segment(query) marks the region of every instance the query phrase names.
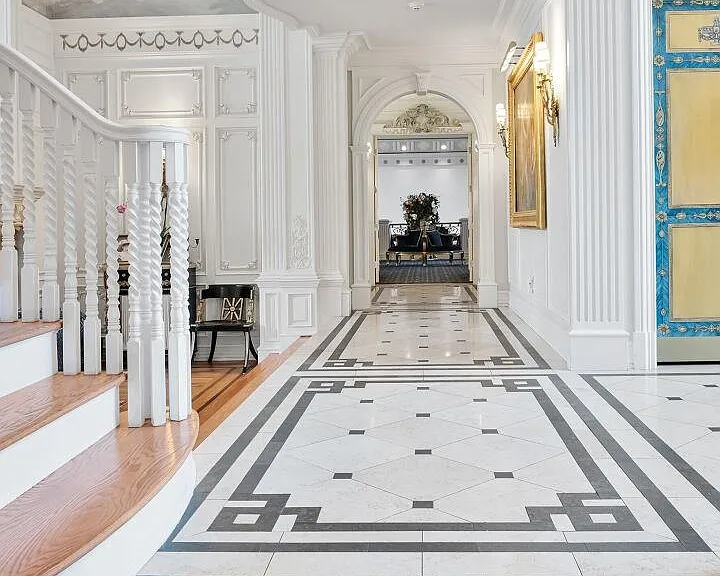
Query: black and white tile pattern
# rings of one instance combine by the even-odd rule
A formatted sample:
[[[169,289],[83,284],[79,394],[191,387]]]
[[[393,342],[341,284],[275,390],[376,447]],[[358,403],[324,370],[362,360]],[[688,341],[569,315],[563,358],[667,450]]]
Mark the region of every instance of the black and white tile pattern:
[[[164,546],[142,571],[141,575],[333,575],[337,576],[476,575],[720,575],[720,444],[716,431],[720,426],[720,377],[713,374],[581,375],[565,371],[548,355],[539,353],[533,336],[501,310],[478,310],[472,290],[424,287],[377,295],[373,309],[344,320],[328,334],[313,341],[250,397],[195,453],[201,476],[190,506]]]

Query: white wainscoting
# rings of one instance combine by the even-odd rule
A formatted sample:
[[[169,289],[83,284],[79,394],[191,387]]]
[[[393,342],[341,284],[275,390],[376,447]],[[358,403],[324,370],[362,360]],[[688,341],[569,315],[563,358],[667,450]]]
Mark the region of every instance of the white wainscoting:
[[[203,70],[198,68],[179,68],[181,69],[121,70],[121,83],[120,118],[190,118],[203,116]]]
[[[257,201],[257,128],[225,128],[216,131],[216,149],[217,165],[216,170],[217,208],[215,234],[215,240],[219,253],[219,262],[215,272],[215,276],[224,276],[258,270],[258,219],[256,211]]]
[[[229,116],[244,116],[255,115],[257,111],[257,69],[253,67],[246,68],[215,68],[217,114]]]
[[[98,70],[96,71],[89,71],[77,72],[66,74],[65,83],[71,91],[87,103],[101,115],[107,117],[108,115],[108,70]]]

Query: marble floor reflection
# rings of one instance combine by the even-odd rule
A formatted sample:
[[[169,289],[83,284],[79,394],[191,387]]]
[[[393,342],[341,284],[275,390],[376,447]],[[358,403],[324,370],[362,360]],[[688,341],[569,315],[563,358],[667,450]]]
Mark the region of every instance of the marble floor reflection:
[[[665,371],[657,375],[579,374],[567,371],[558,357],[508,310],[480,310],[471,287],[438,285],[386,288],[376,294],[372,309],[352,315],[313,339],[267,381],[195,451],[199,480],[189,510],[164,546],[139,574],[146,576],[324,576],[501,576],[720,575],[720,375],[716,372]]]

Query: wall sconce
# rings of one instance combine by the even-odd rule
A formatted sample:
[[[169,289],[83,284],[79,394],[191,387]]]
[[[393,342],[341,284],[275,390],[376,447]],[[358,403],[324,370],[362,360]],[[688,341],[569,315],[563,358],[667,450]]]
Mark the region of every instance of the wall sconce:
[[[553,127],[553,139],[555,148],[558,144],[559,126],[559,103],[554,94],[553,78],[550,69],[550,56],[549,49],[546,42],[542,41],[537,43],[535,47],[534,64],[534,69],[538,76],[538,87],[542,92],[544,111],[547,122]]]
[[[504,104],[499,102],[496,106],[496,118],[498,133],[502,143],[506,157],[509,157],[509,150],[507,136],[507,112]]]

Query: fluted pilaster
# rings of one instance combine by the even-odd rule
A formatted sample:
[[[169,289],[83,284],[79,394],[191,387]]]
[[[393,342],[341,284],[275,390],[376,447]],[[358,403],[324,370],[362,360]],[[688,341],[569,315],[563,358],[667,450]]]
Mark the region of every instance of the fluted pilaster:
[[[281,21],[260,13],[260,27],[262,31],[260,42],[259,91],[259,108],[260,124],[259,139],[260,161],[259,181],[260,187],[260,217],[262,244],[261,248],[263,274],[273,274],[286,269],[287,239],[286,195],[287,191],[286,140],[287,136],[285,90],[286,72],[285,60],[286,40],[286,29]]]
[[[568,75],[566,120],[568,129],[569,183],[571,198],[571,281],[573,285],[571,307],[571,368],[626,368],[628,364],[631,280],[629,250],[632,240],[632,86],[629,52],[631,33],[626,0],[609,0],[605,2],[587,2],[583,0],[567,0]]]

